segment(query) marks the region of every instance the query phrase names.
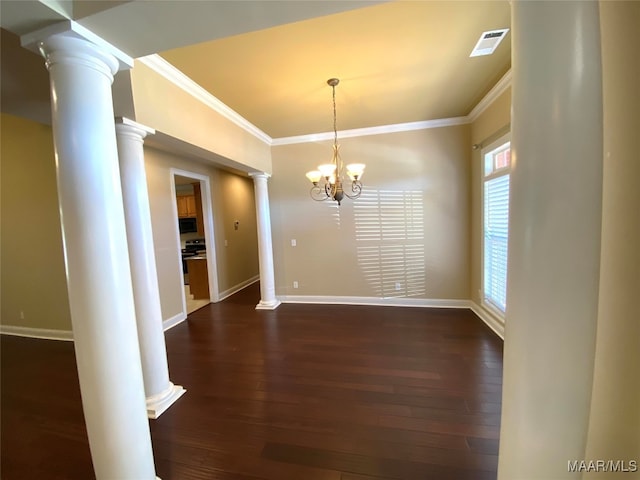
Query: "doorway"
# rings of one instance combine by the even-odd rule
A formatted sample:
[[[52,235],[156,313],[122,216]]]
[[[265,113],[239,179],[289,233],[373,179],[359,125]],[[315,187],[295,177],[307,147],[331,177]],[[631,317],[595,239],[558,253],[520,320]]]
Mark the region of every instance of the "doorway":
[[[219,297],[218,288],[215,249],[215,242],[210,181],[208,176],[171,168],[171,179],[172,195],[175,199],[174,206],[175,227],[178,253],[181,261],[179,270],[183,310],[184,316],[212,302],[217,302]]]

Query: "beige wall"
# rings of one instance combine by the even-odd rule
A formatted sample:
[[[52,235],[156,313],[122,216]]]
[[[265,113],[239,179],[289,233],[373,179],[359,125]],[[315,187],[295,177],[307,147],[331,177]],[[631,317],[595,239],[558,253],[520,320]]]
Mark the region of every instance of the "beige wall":
[[[149,193],[151,214],[163,319],[167,320],[182,313],[182,279],[180,275],[180,252],[177,246],[177,220],[174,209],[175,200],[172,196],[171,189],[173,178],[170,172],[171,167],[208,177],[211,185],[212,193],[212,208],[214,220],[216,263],[219,286],[219,291],[223,294],[258,275],[257,230],[253,186],[251,179],[223,171],[211,165],[185,158],[149,147],[145,147],[145,163]],[[233,220],[240,220],[239,230],[234,230]],[[208,249],[212,248],[212,239],[208,239]]]
[[[2,113],[1,125],[1,321],[3,326],[70,331],[71,326],[58,204],[52,131],[50,127]],[[22,310],[25,319],[19,318]]]
[[[1,132],[1,314],[1,325],[23,328],[70,331],[71,326],[58,204],[52,131],[50,127],[2,113]],[[165,321],[182,311],[179,270],[180,257],[176,247],[176,221],[174,217],[169,168],[178,168],[209,176],[212,188],[215,232],[219,239],[216,245],[219,290],[223,295],[258,276],[257,232],[253,185],[252,180],[194,161],[146,147],[145,154],[163,317]],[[233,224],[236,219],[241,223],[236,231]],[[22,311],[25,319],[19,318]]]
[[[224,208],[218,210],[220,218],[216,228],[220,232],[218,246],[218,272],[221,291],[223,295],[227,291],[259,275],[258,256],[257,223],[253,179],[236,175],[219,169],[217,185],[215,185],[214,204],[220,205]],[[238,230],[234,226],[235,221],[239,222]]]
[[[362,197],[354,201],[345,199],[339,209],[334,201],[316,202],[309,197],[310,184],[305,177],[305,172],[331,160],[331,142],[299,144],[273,147],[272,155],[274,172],[269,184],[277,295],[372,297],[410,297],[422,299],[469,299],[469,239],[470,125],[342,139],[341,156],[347,163],[359,161],[367,164]],[[293,281],[299,282],[299,289],[293,289]],[[291,247],[291,239],[296,239],[297,247]]]
[[[637,47],[640,43],[640,2],[600,2],[602,44],[604,136],[602,241],[601,250],[600,286],[594,379],[586,459],[640,460],[640,383],[637,378],[640,365],[640,305],[637,300],[640,289],[640,189],[638,185],[640,174],[637,140],[639,129],[640,93],[637,82],[640,77],[640,58],[637,54]],[[610,473],[585,474],[585,478],[612,479]],[[640,479],[640,471],[620,475],[626,478]]]
[[[135,106],[135,120],[168,136],[199,148],[226,158],[227,166],[243,171],[257,170],[271,173],[271,157],[270,146],[231,122],[142,63],[136,61],[135,68],[130,72]]]
[[[511,119],[511,87],[508,87],[495,101],[488,106],[472,124],[471,136],[472,144],[485,144],[492,141],[496,134],[500,134],[509,126]]]
[[[470,298],[480,306],[481,302],[479,291],[481,287],[482,275],[481,265],[482,261],[482,167],[481,148],[486,146],[501,136],[509,132],[511,119],[511,88],[508,88],[471,124],[471,143],[480,147],[472,151],[471,170],[471,218],[470,287]]]

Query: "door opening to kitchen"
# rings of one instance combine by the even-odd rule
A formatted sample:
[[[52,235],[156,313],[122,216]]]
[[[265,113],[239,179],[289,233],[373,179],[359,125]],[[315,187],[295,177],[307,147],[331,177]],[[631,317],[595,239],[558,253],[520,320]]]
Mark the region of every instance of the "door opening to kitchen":
[[[205,182],[197,178],[174,174],[177,211],[177,218],[181,252],[182,274],[186,312],[188,314],[210,303],[212,298],[209,278],[210,253],[213,249],[213,240],[209,241],[206,222],[208,209],[203,202],[203,191],[206,187]]]

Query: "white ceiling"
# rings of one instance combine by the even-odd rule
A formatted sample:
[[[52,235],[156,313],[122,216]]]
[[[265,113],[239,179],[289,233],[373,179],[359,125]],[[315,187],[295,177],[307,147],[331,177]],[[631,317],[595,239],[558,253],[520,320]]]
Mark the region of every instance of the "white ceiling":
[[[510,27],[510,8],[507,0],[366,2],[362,1],[152,1],[109,2],[87,1],[18,1],[4,0],[0,3],[2,28],[14,33],[2,32],[2,111],[34,117],[48,97],[47,74],[41,59],[20,47],[16,36],[70,17],[133,57],[157,53],[246,119],[273,138],[324,132],[332,129],[331,90],[324,82],[334,76],[342,80],[336,88],[339,130],[463,116],[467,115],[510,67],[510,34],[491,56],[468,58],[482,31]]]

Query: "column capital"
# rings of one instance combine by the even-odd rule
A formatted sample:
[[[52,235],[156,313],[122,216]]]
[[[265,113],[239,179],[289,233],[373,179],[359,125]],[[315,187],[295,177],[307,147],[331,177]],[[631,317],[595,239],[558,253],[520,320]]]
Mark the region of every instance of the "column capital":
[[[142,140],[149,135],[154,135],[156,131],[153,128],[143,125],[125,117],[116,117],[115,121],[116,125],[116,133],[119,134],[132,135]]]
[[[271,174],[264,172],[250,172],[249,175],[251,177],[255,180],[256,179],[263,179],[268,180],[271,176]]]
[[[49,63],[51,53],[60,50],[79,54],[83,54],[100,59],[110,68],[112,76],[120,70],[133,68],[133,58],[123,52],[102,38],[76,22],[71,20],[67,20],[21,36],[21,45],[26,48],[45,57]]]

